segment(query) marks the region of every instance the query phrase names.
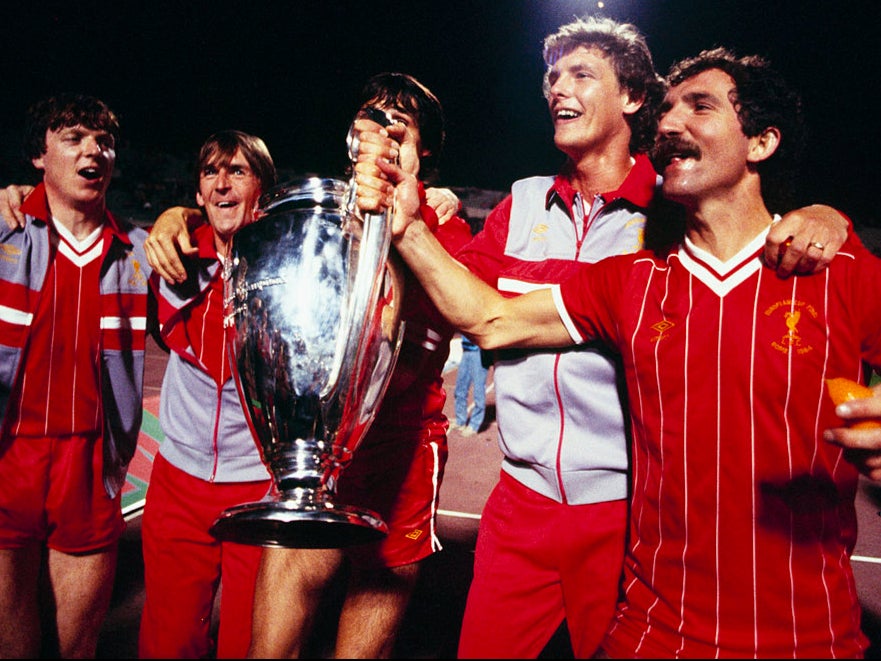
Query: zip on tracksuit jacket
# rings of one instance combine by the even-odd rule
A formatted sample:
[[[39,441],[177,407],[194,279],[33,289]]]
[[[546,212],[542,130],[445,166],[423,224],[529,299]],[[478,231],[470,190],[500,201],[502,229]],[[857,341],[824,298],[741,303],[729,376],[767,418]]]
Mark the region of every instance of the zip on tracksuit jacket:
[[[148,279],[151,272],[143,246],[147,234],[145,230],[120,222],[106,211],[105,223],[111,228],[113,239],[104,242],[99,293],[101,300],[100,377],[103,415],[104,483],[108,495],[113,498],[123,486],[128,465],[135,452],[142,416],[143,373],[148,301]],[[2,222],[0,229],[0,421],[5,422],[11,393],[22,376],[20,369],[22,354],[30,339],[31,324],[55,250],[50,239],[49,210],[44,185],[40,184],[25,201],[21,209],[26,215],[25,227],[11,230]]]
[[[199,250],[196,268],[189,272],[187,282],[172,287],[154,272],[150,283],[157,297],[161,338],[171,351],[162,386],[160,404],[160,420],[165,437],[159,451],[175,467],[197,478],[212,482],[241,482],[265,480],[270,477],[250,428],[235,382],[229,371],[229,350],[224,340],[222,267],[213,244],[213,229],[204,223],[194,230],[193,237]],[[221,352],[200,358],[189,339],[195,335],[212,338],[211,348]],[[201,346],[209,347],[207,339]]]
[[[627,497],[628,454],[623,380],[617,369],[619,359],[603,346],[595,343],[561,350],[504,350],[495,353],[494,381],[500,446],[504,456],[502,469],[525,486],[555,501],[575,505],[623,499]],[[641,155],[618,190],[587,200],[574,190],[565,175],[531,177],[513,183],[511,194],[490,213],[481,232],[455,258],[504,295],[514,295],[562,282],[582,263],[591,263],[611,255],[635,252],[643,246],[646,211],[652,202],[660,181],[646,157]]]

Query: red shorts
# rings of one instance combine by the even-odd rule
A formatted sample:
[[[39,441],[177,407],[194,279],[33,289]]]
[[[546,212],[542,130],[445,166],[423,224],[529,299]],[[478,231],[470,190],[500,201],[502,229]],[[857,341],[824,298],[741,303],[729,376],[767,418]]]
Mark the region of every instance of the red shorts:
[[[370,566],[396,567],[413,563],[442,549],[436,533],[436,516],[439,491],[448,454],[445,425],[431,422],[426,429],[408,434],[388,433],[376,428],[371,429],[364,441],[356,449],[351,463],[342,470],[334,500],[338,503],[367,508],[378,514],[389,527],[389,535],[379,542],[349,548],[348,553],[354,562]]]
[[[211,637],[213,608],[218,586],[222,585],[216,658],[245,658],[250,642],[254,588],[262,551],[261,547],[217,540],[208,532],[214,521],[226,508],[262,499],[269,490],[270,480],[243,482],[210,482],[192,476],[169,463],[162,454],[158,454],[154,462],[142,520],[145,598],[139,635],[139,658],[205,658],[214,652]]]
[[[113,499],[107,495],[103,480],[103,450],[101,437],[70,436],[66,437],[5,437],[0,443],[0,549],[24,548],[37,542],[55,550],[67,553],[82,553],[103,549],[118,541],[125,527],[121,511],[121,492]]]
[[[500,480],[490,495],[482,514],[476,546],[473,578],[467,600],[459,639],[458,658],[537,658],[563,621],[567,622],[575,658],[592,658],[614,618],[623,563],[627,525],[627,500],[621,500],[591,504],[569,505],[560,503],[527,488],[502,470]]]

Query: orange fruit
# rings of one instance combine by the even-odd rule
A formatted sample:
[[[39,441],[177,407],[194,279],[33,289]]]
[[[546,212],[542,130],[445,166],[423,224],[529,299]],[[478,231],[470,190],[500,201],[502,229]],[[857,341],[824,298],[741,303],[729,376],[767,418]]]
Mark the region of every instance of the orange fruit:
[[[858,382],[842,377],[826,379],[828,392],[833,402],[836,406],[847,401],[873,396],[875,394],[872,389]],[[868,429],[881,427],[881,420],[867,420],[848,424],[849,427],[857,429]]]

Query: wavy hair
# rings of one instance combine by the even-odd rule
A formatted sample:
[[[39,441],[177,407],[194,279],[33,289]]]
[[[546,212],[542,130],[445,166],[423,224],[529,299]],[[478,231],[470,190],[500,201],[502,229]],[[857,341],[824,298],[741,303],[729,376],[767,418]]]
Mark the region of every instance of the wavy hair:
[[[555,62],[579,47],[600,50],[610,61],[620,86],[627,91],[631,100],[642,100],[642,107],[627,119],[631,129],[630,153],[647,152],[653,144],[657,127],[658,115],[657,111],[666,91],[663,79],[657,74],[646,40],[635,25],[603,17],[589,16],[564,25],[544,39],[543,56],[546,67],[542,88],[546,99],[550,94],[549,73]]]

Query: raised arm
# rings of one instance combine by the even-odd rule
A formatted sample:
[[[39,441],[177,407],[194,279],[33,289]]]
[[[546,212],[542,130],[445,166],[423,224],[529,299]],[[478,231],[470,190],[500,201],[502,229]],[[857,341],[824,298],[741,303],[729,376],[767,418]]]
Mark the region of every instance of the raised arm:
[[[474,275],[450,256],[434,236],[430,228],[423,222],[419,212],[421,202],[417,179],[391,162],[394,146],[379,140],[371,142],[362,137],[361,150],[355,168],[359,205],[363,211],[375,212],[394,205],[393,233],[395,246],[439,309],[451,323],[474,339],[481,348],[490,349],[508,346],[539,347],[572,345],[572,340],[559,317],[550,290],[542,290],[507,299]]]

